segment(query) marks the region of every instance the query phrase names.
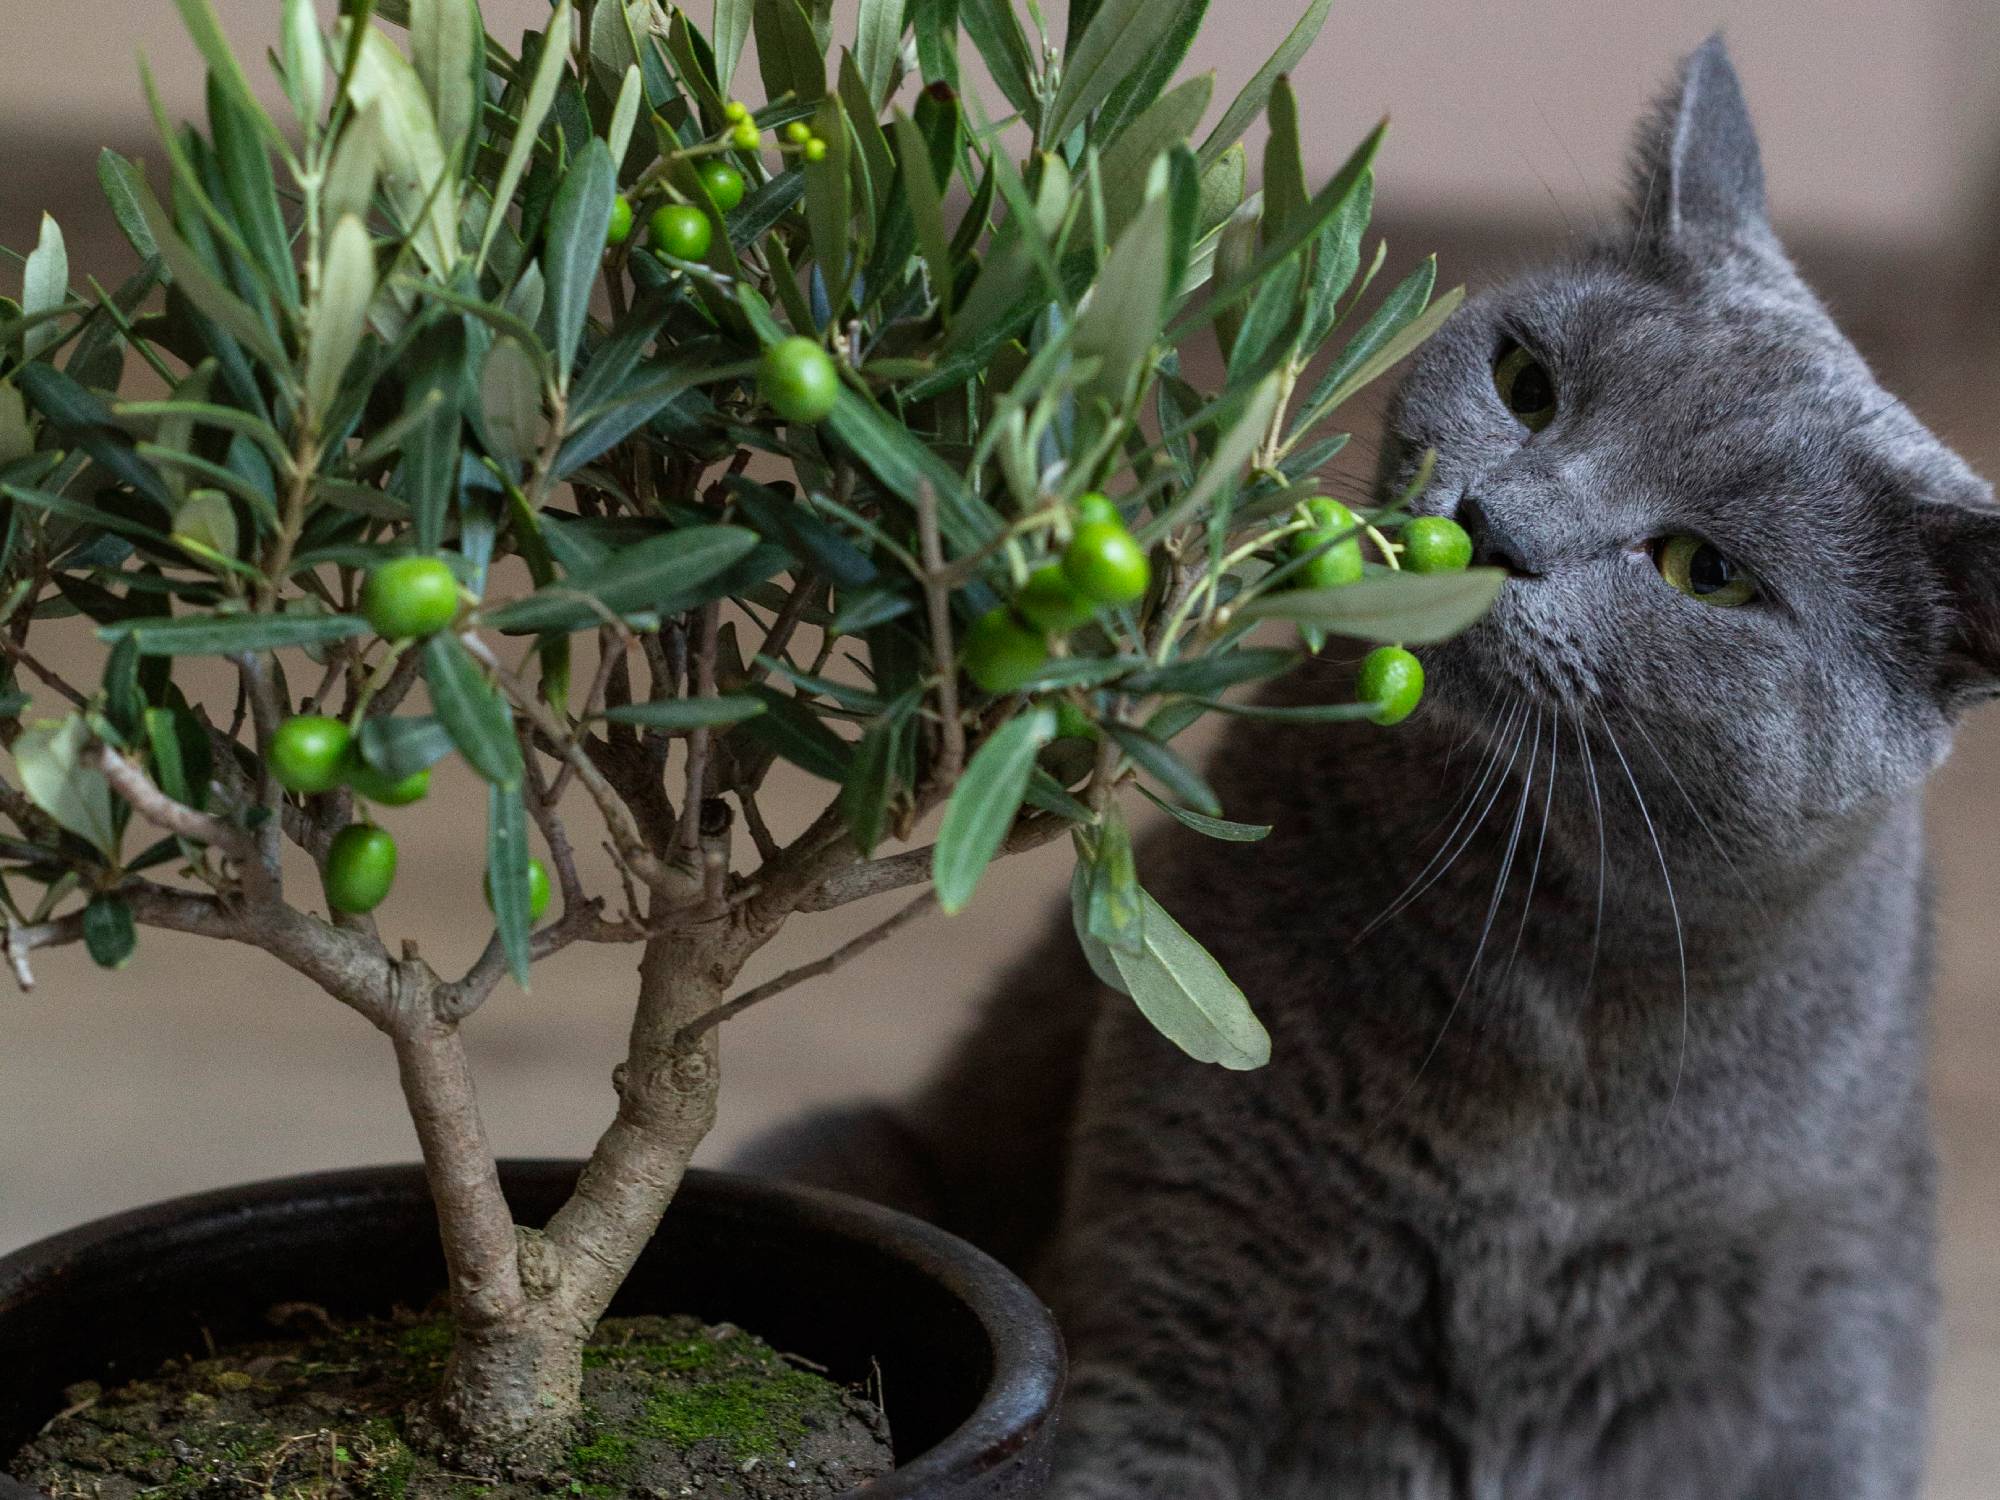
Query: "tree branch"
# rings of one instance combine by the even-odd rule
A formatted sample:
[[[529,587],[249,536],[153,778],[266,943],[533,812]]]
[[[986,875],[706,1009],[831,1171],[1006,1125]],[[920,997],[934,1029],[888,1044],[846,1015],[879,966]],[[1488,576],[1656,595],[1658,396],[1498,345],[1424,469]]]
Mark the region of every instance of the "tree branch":
[[[796,903],[796,910],[814,912],[831,910],[860,899],[916,884],[930,878],[935,845],[929,845],[875,861],[859,862],[827,874]],[[1034,814],[1017,821],[996,857],[1026,852],[1050,842],[1072,827],[1067,820],[1052,814]]]
[[[102,773],[114,792],[145,820],[166,831],[245,860],[255,860],[257,853],[254,838],[237,826],[171,799],[139,768],[110,745],[98,743],[84,757]]]
[[[925,891],[887,918],[821,958],[788,971],[708,1011],[682,1027],[676,1039],[683,1045],[756,1005],[799,984],[834,971],[887,939],[901,928],[927,914],[935,905],[935,891]]]

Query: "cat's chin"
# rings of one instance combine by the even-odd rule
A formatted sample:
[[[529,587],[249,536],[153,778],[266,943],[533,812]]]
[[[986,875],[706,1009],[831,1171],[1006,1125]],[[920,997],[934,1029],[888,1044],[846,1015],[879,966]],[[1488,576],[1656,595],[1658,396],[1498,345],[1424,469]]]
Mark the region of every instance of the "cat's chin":
[[[1453,639],[1423,647],[1419,654],[1425,670],[1424,716],[1434,728],[1454,736],[1494,734],[1518,707],[1552,709],[1571,705],[1577,695],[1560,687],[1540,670],[1534,646],[1523,641],[1525,631],[1505,592],[1490,615]]]

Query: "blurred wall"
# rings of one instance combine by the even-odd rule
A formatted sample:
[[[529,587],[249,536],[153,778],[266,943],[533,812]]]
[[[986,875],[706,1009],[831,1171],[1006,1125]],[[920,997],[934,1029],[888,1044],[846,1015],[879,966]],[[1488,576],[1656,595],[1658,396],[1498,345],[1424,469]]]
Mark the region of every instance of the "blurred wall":
[[[1852,0],[1599,0],[1487,0],[1339,0],[1316,50],[1298,72],[1312,146],[1328,169],[1381,113],[1398,117],[1381,173],[1383,204],[1399,214],[1592,220],[1613,212],[1628,124],[1680,55],[1719,24],[1728,32],[1762,128],[1777,214],[1790,228],[1926,246],[1944,238],[1969,246],[1996,201],[1986,185],[2000,174],[2000,92],[1989,67],[2000,46],[2000,6],[1993,0],[1906,0],[1871,6]],[[61,9],[33,0],[6,0],[3,9],[19,18],[0,57],[0,139],[77,134],[124,140],[146,129],[133,55],[145,53],[172,111],[197,112],[201,100],[198,61],[168,0],[91,6],[86,24],[60,24]],[[1291,25],[1303,0],[1218,0],[1190,67],[1216,69],[1221,101],[1257,67]],[[262,77],[261,52],[275,37],[278,0],[216,0],[249,68]],[[546,0],[485,0],[489,30],[505,41],[547,15]],[[0,185],[10,233],[35,185]],[[709,5],[697,0],[688,9],[705,21]]]

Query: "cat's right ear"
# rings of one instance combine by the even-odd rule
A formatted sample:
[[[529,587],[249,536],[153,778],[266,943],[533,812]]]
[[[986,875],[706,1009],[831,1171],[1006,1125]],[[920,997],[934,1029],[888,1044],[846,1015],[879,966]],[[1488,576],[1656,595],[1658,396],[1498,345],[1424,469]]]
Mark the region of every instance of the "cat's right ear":
[[[1635,234],[1642,243],[1685,247],[1690,240],[1757,241],[1769,236],[1761,155],[1741,86],[1719,32],[1686,58],[1676,81],[1640,125],[1631,168],[1630,216]]]

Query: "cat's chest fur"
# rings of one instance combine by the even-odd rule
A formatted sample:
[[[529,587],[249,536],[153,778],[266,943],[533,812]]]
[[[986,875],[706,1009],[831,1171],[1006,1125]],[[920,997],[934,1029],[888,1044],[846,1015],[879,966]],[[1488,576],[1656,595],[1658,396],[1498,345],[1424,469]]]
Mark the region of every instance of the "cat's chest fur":
[[[1800,1326],[1845,1315],[1853,1285],[1921,1282],[1925,1168],[1921,1044],[1927,942],[1915,807],[1895,809],[1824,890],[1743,896],[1740,934],[1718,928],[1714,882],[1682,878],[1683,948],[1658,921],[1658,891],[1632,888],[1654,855],[1634,809],[1607,798],[1609,875],[1600,920],[1597,875],[1574,839],[1539,838],[1546,787],[1497,776],[1484,825],[1425,893],[1358,943],[1353,935],[1399,897],[1478,768],[1399,761],[1400,801],[1371,801],[1369,769],[1411,754],[1352,734],[1289,759],[1264,737],[1256,761],[1219,758],[1232,814],[1298,830],[1161,872],[1162,897],[1216,952],[1273,1031],[1273,1063],[1261,1073],[1226,1075],[1185,1064],[1113,998],[1093,1056],[1083,1118],[1089,1152],[1147,1176],[1170,1175],[1213,1208],[1160,1227],[1214,1242],[1177,1248],[1193,1279],[1233,1285],[1261,1304],[1262,1378],[1278,1384],[1289,1426],[1263,1458],[1268,1493],[1326,1493],[1562,1497],[1658,1478],[1630,1470],[1668,1423],[1686,1451],[1691,1496],[1757,1462],[1752,1437],[1809,1410],[1811,1379],[1786,1375]],[[1535,900],[1523,907],[1536,847]],[[1558,777],[1558,799],[1584,795]]]

